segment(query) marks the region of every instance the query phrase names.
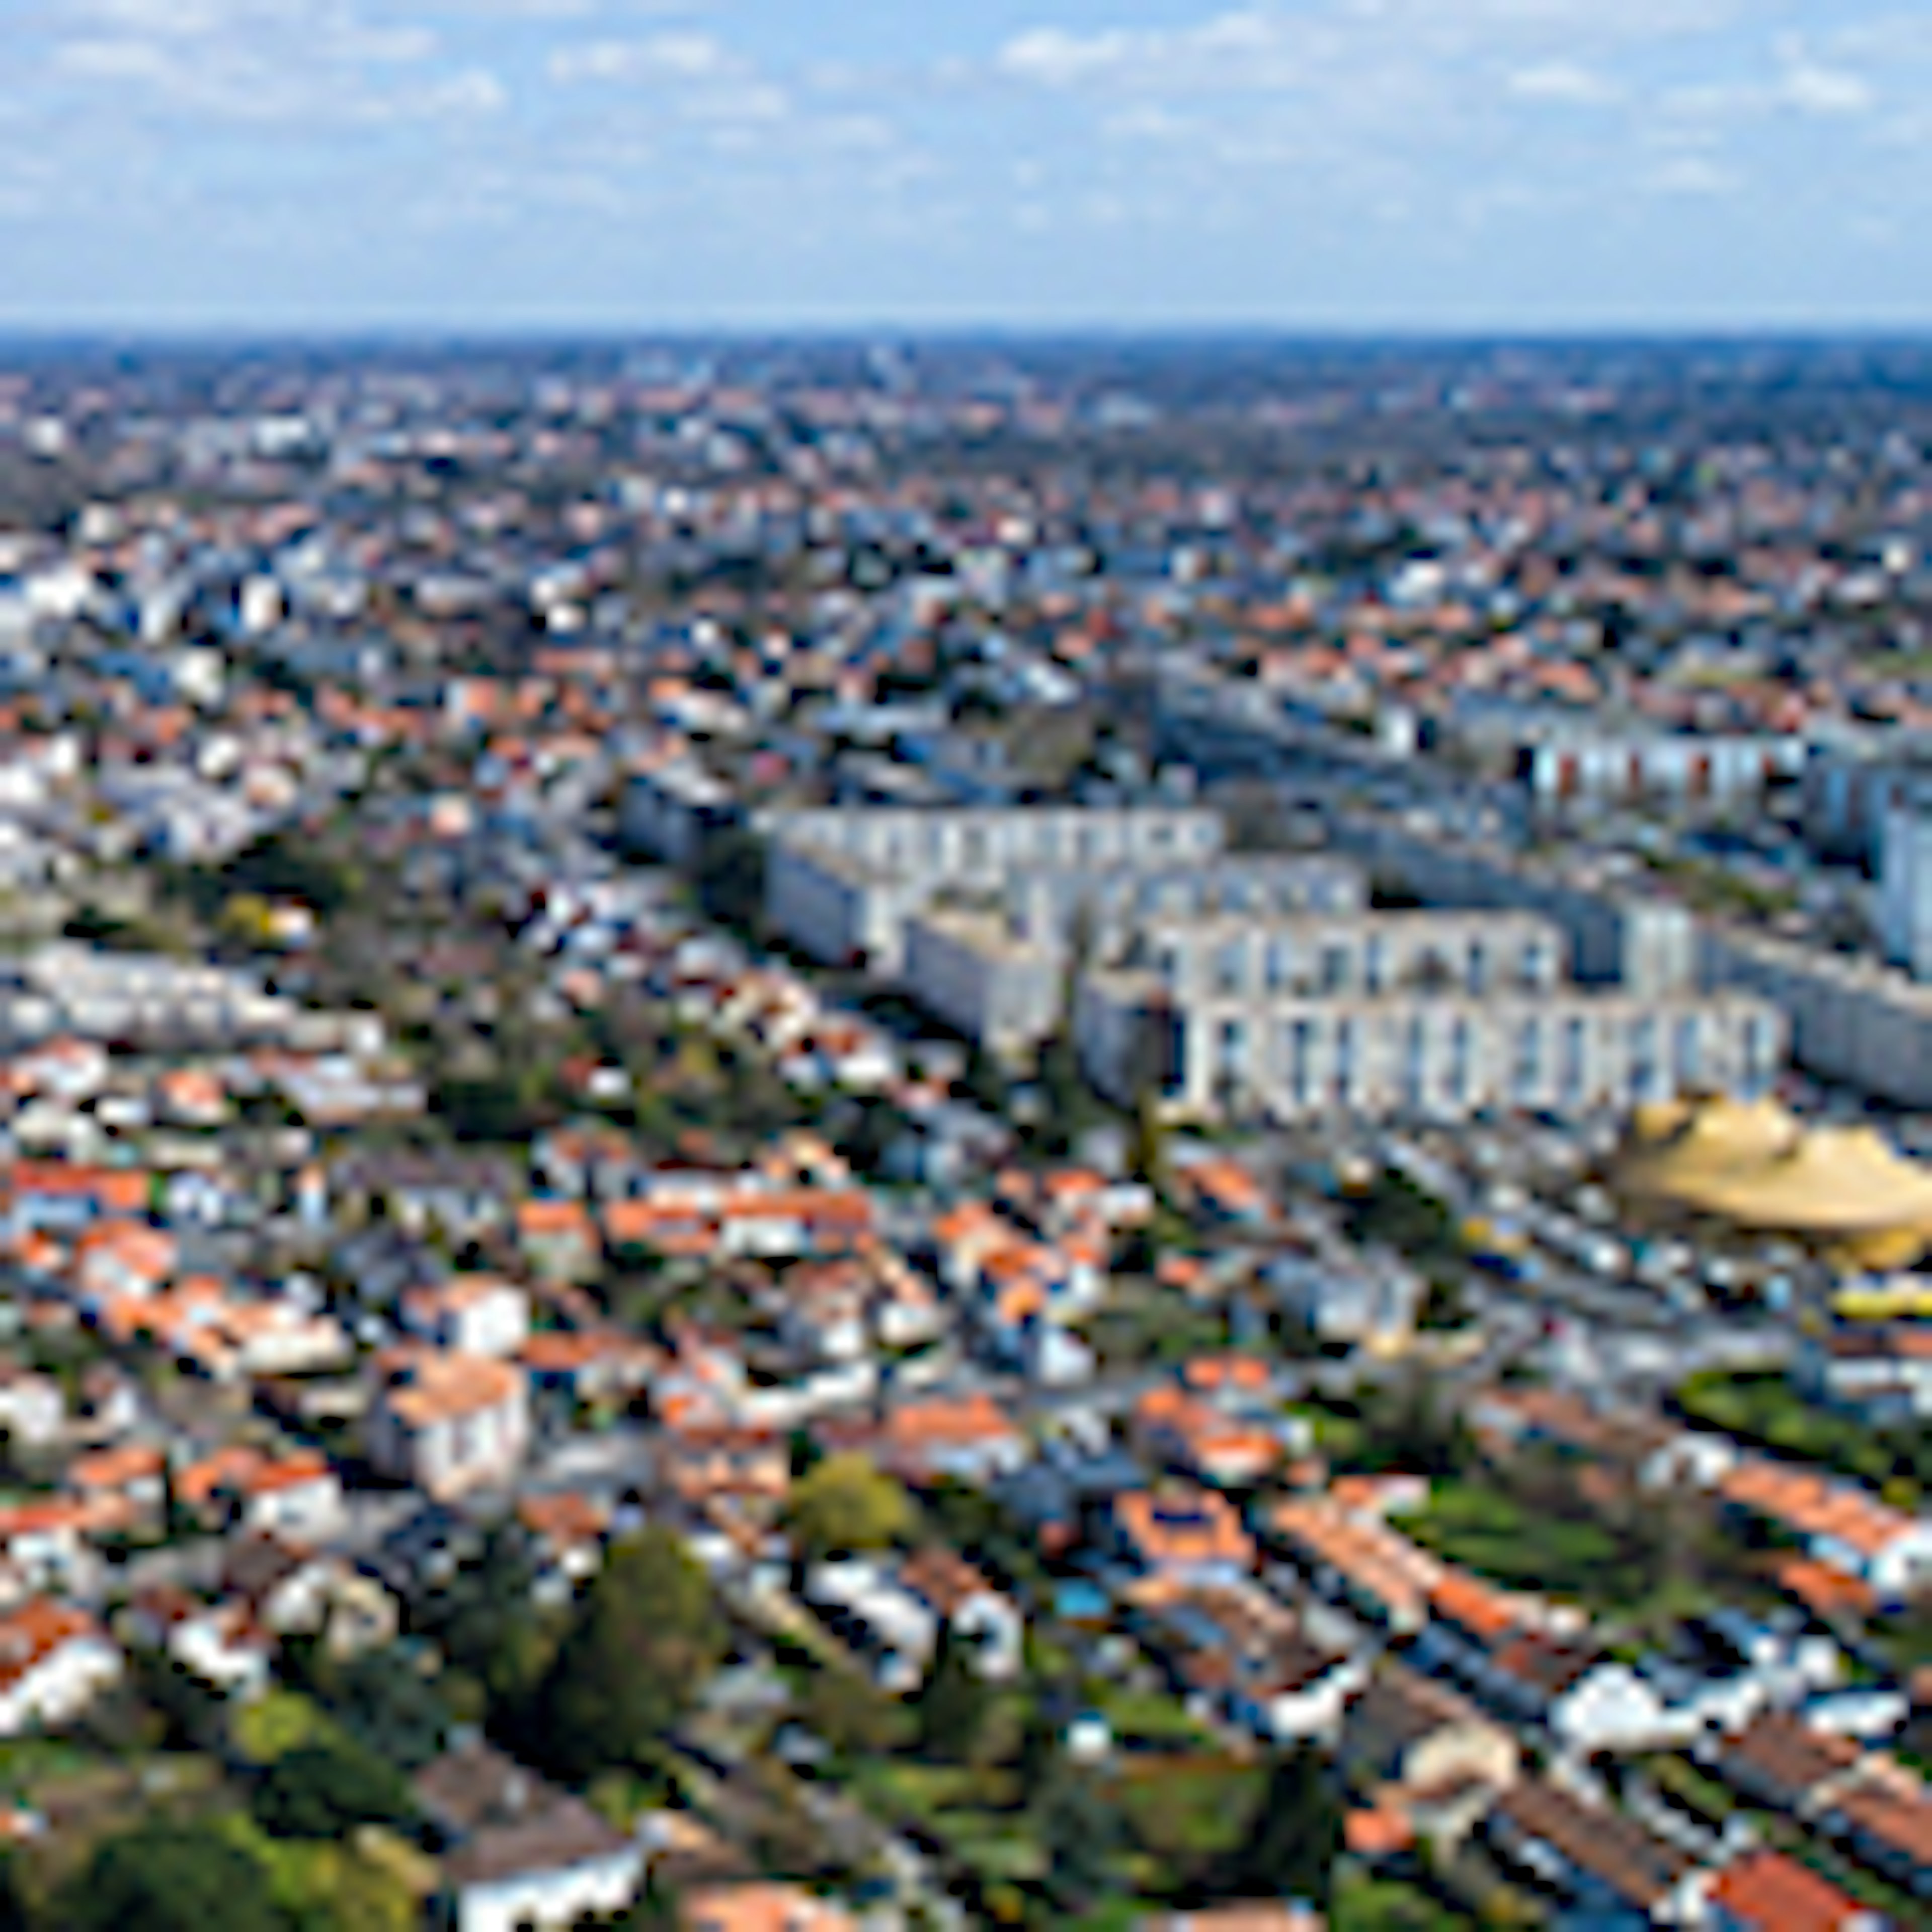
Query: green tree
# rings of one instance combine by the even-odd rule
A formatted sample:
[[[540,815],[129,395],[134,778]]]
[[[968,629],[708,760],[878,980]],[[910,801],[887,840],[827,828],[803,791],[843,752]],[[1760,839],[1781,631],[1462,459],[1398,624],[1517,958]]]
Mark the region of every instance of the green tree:
[[[52,1922],[68,1932],[278,1932],[281,1924],[262,1868],[244,1851],[209,1828],[150,1822],[102,1844],[79,1876],[62,1890]]]
[[[922,1750],[926,1755],[946,1762],[964,1762],[973,1758],[985,1729],[989,1702],[988,1686],[974,1670],[971,1643],[962,1640],[950,1622],[942,1624],[931,1666],[914,1700]]]
[[[264,1773],[253,1796],[250,1808],[265,1830],[277,1838],[333,1840],[364,1824],[400,1824],[410,1818],[412,1809],[401,1776],[391,1763],[358,1747],[316,1742],[298,1747],[279,1759]]]
[[[904,1747],[910,1724],[908,1712],[898,1700],[878,1689],[861,1673],[840,1664],[814,1669],[804,1687],[797,1713],[802,1723],[841,1756],[849,1759],[889,1754]]]
[[[653,1528],[614,1552],[592,1586],[574,1623],[565,1636],[539,1694],[538,1734],[530,1741],[548,1768],[570,1781],[583,1783],[601,1769],[649,1765],[665,1733],[684,1715],[722,1657],[723,1632],[708,1580],[670,1532]]]
[[[410,1630],[434,1642],[452,1665],[484,1682],[494,1702],[530,1690],[548,1657],[538,1636],[531,1594],[536,1574],[526,1539],[515,1528],[500,1525],[490,1532],[476,1557],[458,1566],[446,1580],[420,1593],[410,1604]]]
[[[801,1552],[809,1561],[831,1555],[885,1550],[906,1538],[916,1525],[916,1510],[902,1484],[862,1454],[854,1452],[829,1456],[794,1484],[788,1507],[786,1520]]]
[[[16,1854],[9,1852],[0,1854],[0,1932],[28,1932],[33,1922],[22,1892]]]
[[[1245,1840],[1229,1861],[1222,1888],[1232,1895],[1286,1897],[1325,1909],[1344,1843],[1343,1811],[1319,1754],[1305,1747],[1279,1756],[1272,1765],[1264,1791],[1251,1816]]]
[[[1157,1088],[1150,1083],[1142,1087],[1136,1100],[1132,1136],[1129,1153],[1129,1172],[1133,1178],[1157,1192],[1164,1187],[1167,1176],[1167,1132]]]
[[[1036,1794],[1029,1811],[1032,1827],[1046,1856],[1047,1868],[1042,1889],[1058,1921],[1081,1916],[1123,1890],[1121,1866],[1127,1847],[1127,1832],[1119,1812],[1091,1775],[1061,1760],[1058,1762]]]
[[[420,1768],[443,1750],[451,1718],[434,1684],[404,1649],[393,1646],[354,1659],[334,1673],[328,1688],[333,1712],[344,1728],[368,1750],[408,1772]]]

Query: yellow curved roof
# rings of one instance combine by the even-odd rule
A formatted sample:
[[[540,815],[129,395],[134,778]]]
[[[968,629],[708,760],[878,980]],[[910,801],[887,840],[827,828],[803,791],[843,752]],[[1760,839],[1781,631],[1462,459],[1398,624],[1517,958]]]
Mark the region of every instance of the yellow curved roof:
[[[1693,1103],[1684,1100],[1642,1102],[1636,1108],[1631,1120],[1634,1139],[1641,1145],[1654,1146],[1668,1141],[1686,1125],[1693,1112]]]
[[[1774,1099],[1749,1102],[1720,1099],[1680,1106],[1676,1127],[1658,1138],[1646,1130],[1662,1124],[1662,1109],[1634,1124],[1637,1149],[1626,1164],[1625,1180],[1643,1191],[1673,1196],[1700,1192],[1714,1177],[1762,1166],[1790,1152],[1802,1132],[1796,1119]]]
[[[1708,1209],[1743,1224],[1827,1233],[1852,1233],[1912,1227],[1932,1228],[1932,1174],[1896,1155],[1870,1129],[1821,1129],[1804,1136],[1791,1152],[1776,1160],[1714,1178],[1702,1194]]]
[[[1932,1169],[1902,1158],[1872,1129],[1825,1127],[1807,1131],[1775,1101],[1748,1103],[1721,1101],[1697,1106],[1678,1132],[1661,1143],[1637,1146],[1624,1164],[1622,1178],[1627,1188],[1754,1229],[1856,1242],[1932,1229]]]

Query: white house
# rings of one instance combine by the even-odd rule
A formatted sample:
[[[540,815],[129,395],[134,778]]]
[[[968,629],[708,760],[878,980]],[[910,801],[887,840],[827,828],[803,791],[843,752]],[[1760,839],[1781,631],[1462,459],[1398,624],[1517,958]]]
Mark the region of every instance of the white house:
[[[855,1558],[819,1563],[806,1576],[804,1594],[806,1599],[850,1646],[868,1659],[878,1684],[888,1692],[904,1694],[918,1688],[936,1648],[942,1617],[933,1607],[903,1587],[884,1564]]]
[[[272,1640],[250,1617],[246,1606],[237,1601],[206,1604],[173,1589],[148,1592],[130,1606],[126,1630],[132,1641],[164,1653],[193,1676],[235,1698],[246,1700],[262,1694],[271,1681]]]
[[[644,1880],[642,1846],[610,1826],[587,1805],[479,1742],[456,1749],[425,1768],[412,1782],[416,1802],[442,1840],[443,1901],[446,1922],[454,1932],[523,1932],[526,1928],[569,1928],[584,1918],[614,1917],[634,1902]]]
[[[43,1446],[58,1440],[66,1421],[66,1405],[60,1385],[53,1378],[14,1365],[0,1365],[0,1428],[4,1428],[15,1444],[23,1448]]]
[[[976,1673],[986,1679],[1004,1680],[1016,1676],[1022,1666],[1024,1626],[1021,1611],[1011,1598],[994,1588],[974,1566],[944,1546],[932,1546],[908,1558],[900,1568],[897,1582],[969,1646]]]
[[[410,1481],[438,1500],[508,1482],[520,1466],[530,1443],[530,1430],[526,1380],[518,1366],[488,1357],[403,1349],[385,1362],[386,1378],[367,1418],[367,1449],[371,1462],[382,1472]]]
[[[58,1726],[77,1718],[123,1672],[122,1654],[86,1612],[71,1604],[44,1598],[31,1601],[0,1621],[0,1736],[14,1736],[37,1726]]]
[[[454,1353],[502,1359],[517,1354],[530,1333],[530,1300],[525,1289],[509,1282],[486,1275],[464,1275],[435,1286],[413,1289],[404,1296],[401,1311],[404,1328],[433,1346]]]

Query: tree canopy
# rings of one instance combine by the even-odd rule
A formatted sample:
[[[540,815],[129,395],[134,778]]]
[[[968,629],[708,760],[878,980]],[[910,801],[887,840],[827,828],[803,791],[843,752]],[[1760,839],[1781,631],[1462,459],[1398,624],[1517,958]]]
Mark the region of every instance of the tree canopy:
[[[239,1847],[209,1828],[147,1823],[102,1844],[78,1878],[64,1890],[56,1910],[56,1922],[71,1932],[121,1932],[136,1926],[144,1932],[277,1932],[281,1923],[262,1869]]]
[[[1231,1889],[1252,1895],[1295,1898],[1324,1908],[1345,1842],[1342,1810],[1318,1753],[1306,1748],[1284,1753],[1274,1761],[1264,1790],[1250,1820],[1245,1840],[1234,1855],[1225,1880]]]
[[[683,1716],[722,1657],[724,1634],[708,1580],[670,1532],[654,1528],[616,1550],[592,1586],[573,1625],[563,1639],[539,1694],[537,1744],[549,1768],[569,1780],[582,1783],[599,1770],[649,1763],[661,1738]]]
[[[802,1552],[808,1559],[886,1549],[906,1538],[916,1524],[916,1510],[904,1486],[863,1454],[854,1452],[831,1455],[813,1468],[794,1486],[788,1510],[788,1522]]]
[[[362,1824],[397,1824],[409,1818],[412,1808],[401,1776],[388,1761],[356,1746],[320,1742],[301,1745],[278,1759],[264,1774],[253,1796],[252,1810],[264,1829],[274,1837],[323,1840],[339,1838]]]

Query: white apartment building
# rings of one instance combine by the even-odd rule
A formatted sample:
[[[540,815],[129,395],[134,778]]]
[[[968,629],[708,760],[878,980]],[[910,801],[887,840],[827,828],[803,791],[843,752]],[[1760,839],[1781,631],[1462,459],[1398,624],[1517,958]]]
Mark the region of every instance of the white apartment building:
[[[769,840],[766,888],[766,915],[776,929],[810,956],[829,963],[862,965],[882,978],[897,979],[904,964],[904,922],[912,914],[947,892],[1002,896],[1017,876],[1028,872],[1099,873],[1120,868],[1199,866],[1220,856],[1225,838],[1219,814],[1194,808],[998,808],[976,809],[830,808],[765,814],[757,822]]]
[[[962,1034],[998,1054],[1015,1054],[1036,1046],[1060,1024],[1068,971],[1078,951],[1081,964],[1118,961],[1135,946],[1149,920],[1280,916],[1316,910],[1342,916],[1363,909],[1366,891],[1358,868],[1326,855],[1220,858],[1187,868],[1121,868],[1106,872],[1028,872],[1016,876],[1000,906],[943,901],[907,919],[902,985],[920,1005]]]
[[[628,844],[672,865],[688,869],[696,862],[706,835],[733,823],[736,812],[735,797],[730,788],[693,760],[684,759],[633,775],[626,787],[620,807],[620,834]]]
[[[1331,1112],[1458,1118],[1484,1108],[1523,1108],[1574,1115],[1700,1090],[1760,1090],[1782,1064],[1785,1030],[1776,1009],[1748,995],[1676,993],[1656,998],[1578,990],[1564,980],[1556,929],[1528,916],[1382,913],[1257,922],[1222,920],[1149,927],[1136,964],[1087,974],[1076,994],[1076,1042],[1088,1076],[1108,1097],[1129,1105],[1153,1082],[1179,1117],[1265,1116],[1286,1120]]]
[[[1903,793],[1887,807],[1882,821],[1879,902],[1881,944],[1886,958],[1921,980],[1932,980],[1932,799],[1921,788]]]

